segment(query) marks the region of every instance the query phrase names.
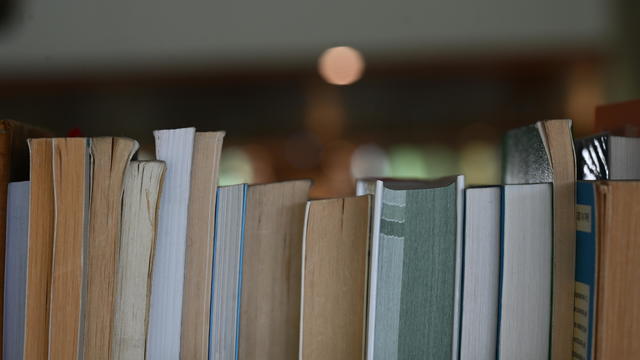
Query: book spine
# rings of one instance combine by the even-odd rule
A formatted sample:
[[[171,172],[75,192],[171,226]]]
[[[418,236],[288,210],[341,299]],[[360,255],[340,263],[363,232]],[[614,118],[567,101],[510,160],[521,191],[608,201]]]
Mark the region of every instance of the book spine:
[[[595,305],[596,277],[597,266],[596,261],[597,246],[595,222],[596,208],[594,182],[577,182],[577,191],[576,220],[577,227],[576,236],[576,261],[575,284],[574,326],[573,349],[573,359],[593,359]]]

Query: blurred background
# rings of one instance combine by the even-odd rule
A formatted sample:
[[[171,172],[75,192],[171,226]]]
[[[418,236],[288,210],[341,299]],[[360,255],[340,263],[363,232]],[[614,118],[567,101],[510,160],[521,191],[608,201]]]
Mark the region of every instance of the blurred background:
[[[463,172],[471,185],[500,181],[500,139],[507,129],[544,119],[572,118],[576,137],[590,134],[596,104],[640,98],[640,3],[636,0],[330,0],[319,1],[283,0],[252,1],[244,0],[0,0],[0,116],[47,127],[61,135],[76,133],[88,136],[119,135],[137,138],[143,146],[140,157],[153,157],[153,129],[192,126],[202,130],[227,130],[221,168],[221,183],[262,182],[299,178],[313,178],[312,197],[339,196],[352,193],[354,176],[432,177]]]

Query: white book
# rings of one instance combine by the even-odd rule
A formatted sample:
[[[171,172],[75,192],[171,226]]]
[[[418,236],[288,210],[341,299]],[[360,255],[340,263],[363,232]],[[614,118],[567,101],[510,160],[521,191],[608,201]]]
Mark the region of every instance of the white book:
[[[550,338],[551,324],[553,225],[552,184],[526,184],[524,185],[507,185],[503,187],[502,203],[503,209],[501,248],[501,275],[497,355],[499,359],[547,359],[550,355]]]
[[[210,319],[209,360],[233,360],[238,358],[238,343],[240,319],[240,307],[242,276],[242,268],[246,206],[247,184],[232,185],[218,188],[213,268],[212,275],[212,293]]]
[[[154,131],[156,150],[156,159],[166,162],[166,173],[161,195],[158,216],[156,247],[154,255],[154,267],[152,275],[152,284],[147,345],[147,358],[156,360],[169,359],[178,359],[180,352],[180,339],[186,244],[188,208],[195,127],[171,130],[160,130]]]
[[[3,344],[3,359],[23,359],[23,353],[25,318],[25,306],[28,236],[29,201],[30,181],[9,183],[7,199],[6,254],[4,291]]]
[[[498,312],[498,304],[500,248],[501,190],[499,186],[468,188],[465,192],[465,223],[464,246],[463,291],[461,326],[460,360],[486,360],[495,359]]]

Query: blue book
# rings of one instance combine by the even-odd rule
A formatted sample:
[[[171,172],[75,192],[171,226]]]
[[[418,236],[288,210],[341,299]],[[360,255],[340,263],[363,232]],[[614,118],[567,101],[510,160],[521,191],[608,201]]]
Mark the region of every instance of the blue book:
[[[577,185],[577,194],[576,217],[577,222],[576,241],[575,302],[574,309],[574,324],[573,355],[574,359],[593,359],[594,337],[596,278],[597,265],[596,258],[597,250],[596,223],[595,219],[596,211],[595,182],[579,181]]]
[[[242,286],[242,275],[244,244],[244,233],[246,210],[246,199],[248,186],[244,184],[218,187],[217,194],[212,278],[209,348],[209,360],[234,360],[238,358],[238,343],[240,327],[240,305]]]
[[[4,307],[3,358],[8,359],[23,359],[23,354],[25,319],[26,278],[27,266],[28,236],[29,201],[30,181],[12,182],[8,184],[7,210],[6,243],[5,280],[4,285]]]

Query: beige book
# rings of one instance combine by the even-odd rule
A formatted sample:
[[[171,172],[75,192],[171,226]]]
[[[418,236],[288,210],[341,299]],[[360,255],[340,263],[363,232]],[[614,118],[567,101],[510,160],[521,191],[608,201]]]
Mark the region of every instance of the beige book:
[[[239,344],[239,360],[258,359],[270,360],[293,359],[298,356],[299,344],[302,239],[305,208],[310,184],[308,180],[302,180],[249,186],[246,203],[247,209],[246,215],[241,304],[241,318]]]
[[[86,299],[83,329],[83,353],[85,359],[110,359],[114,298],[114,288],[116,273],[116,261],[119,250],[123,186],[125,171],[133,155],[139,146],[137,142],[127,138],[100,137],[90,139],[91,155],[91,193],[89,217],[89,234],[87,246],[86,289]]]
[[[87,138],[57,138],[53,140],[53,169],[55,216],[50,304],[49,351],[49,360],[71,360],[80,358],[81,332],[83,305],[83,290],[85,246],[88,234],[88,212],[90,179],[89,149]]]
[[[303,252],[302,277],[302,299],[300,345],[299,359],[310,360],[349,360],[364,359],[366,328],[365,323],[366,313],[368,258],[370,231],[370,219],[371,197],[365,196],[313,201],[307,203]]]
[[[30,177],[31,185],[29,205],[29,226],[27,264],[27,276],[25,304],[24,360],[37,360],[46,359],[48,354],[49,322],[49,299],[50,293],[54,224],[54,201],[52,159],[52,139],[47,139],[29,139],[30,159]]]
[[[595,359],[640,359],[640,293],[637,283],[640,278],[640,208],[640,181],[607,181],[597,183],[596,203],[597,207],[597,224],[595,228],[597,233],[596,301],[595,324]]]
[[[162,161],[132,161],[125,172],[120,247],[117,264],[112,349],[112,360],[145,359],[146,342],[151,286],[151,273],[153,265],[153,253],[155,245],[157,211],[165,166]]]
[[[195,136],[193,154],[189,203],[186,252],[185,259],[184,294],[182,305],[182,323],[180,355],[182,359],[205,359],[208,355],[209,326],[211,294],[211,283],[216,201],[216,191],[218,183],[218,169],[223,140],[224,132],[196,132]]]
[[[553,190],[553,233],[554,237],[553,248],[553,284],[551,346],[551,359],[567,359],[571,357],[573,346],[573,320],[575,273],[575,245],[576,223],[575,219],[576,187],[576,170],[573,138],[571,128],[571,120],[551,120],[538,123],[546,149],[552,168]]]

